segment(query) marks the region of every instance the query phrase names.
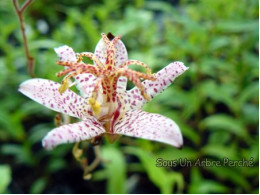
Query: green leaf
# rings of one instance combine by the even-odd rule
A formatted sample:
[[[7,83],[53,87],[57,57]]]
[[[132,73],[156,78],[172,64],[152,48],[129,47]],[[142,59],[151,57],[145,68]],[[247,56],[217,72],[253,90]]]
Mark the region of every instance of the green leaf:
[[[230,38],[226,36],[222,36],[214,38],[210,44],[209,49],[213,51],[214,50],[216,50],[220,48],[228,46],[230,43]]]
[[[239,101],[240,105],[242,105],[246,102],[254,98],[257,99],[258,99],[259,95],[258,97],[259,91],[259,83],[257,82],[253,82],[244,89],[238,98],[238,103]]]
[[[204,180],[198,184],[195,185],[197,186],[192,186],[190,194],[191,193],[207,194],[212,193],[223,193],[227,192],[227,190],[228,188],[222,184],[219,183],[215,181],[209,180]]]
[[[205,130],[210,130],[208,131],[217,130],[224,130],[234,134],[238,136],[242,137],[246,136],[247,138],[247,133],[245,128],[243,124],[240,120],[234,118],[228,115],[222,114],[217,114],[208,117],[201,121],[200,126]]]
[[[209,141],[208,142],[212,145],[224,145],[230,143],[230,140],[232,136],[228,131],[215,131],[211,133],[209,139],[208,139]]]
[[[16,112],[15,114],[11,115],[4,110],[1,110],[0,113],[0,126],[1,124],[10,135],[13,138],[20,141],[24,139],[25,137],[25,133],[23,128],[20,122],[21,118],[20,114],[22,113]]]
[[[230,21],[227,20],[223,21],[218,21],[220,22],[216,25],[216,29],[217,29],[223,32],[229,33],[233,33],[248,32],[253,31],[258,28],[259,24],[259,22],[255,20],[243,21],[244,22],[232,21],[234,20]]]
[[[145,7],[148,9],[159,11],[162,11],[166,13],[168,12],[168,13],[172,11],[172,9],[169,5],[168,3],[161,1],[146,1]]]
[[[170,146],[165,149],[159,151],[156,155],[159,158],[161,158],[169,160],[175,160],[187,158],[189,160],[193,160],[197,159],[198,155],[198,152],[195,150],[191,148],[187,147],[180,149],[173,148]]]
[[[5,144],[1,146],[0,151],[2,153],[6,155],[13,155],[15,158],[17,163],[20,163],[31,164],[35,163],[33,157],[31,153],[31,151],[27,144],[22,145],[14,144]]]
[[[62,45],[62,43],[54,41],[54,40],[47,39],[45,40],[39,40],[31,41],[30,44],[30,49],[35,49],[33,50],[40,49],[51,49],[51,50],[56,47],[60,47],[58,46]]]
[[[208,97],[218,102],[222,102],[226,104],[232,111],[235,106],[236,106],[236,101],[234,101],[233,96],[235,94],[236,90],[236,86],[232,85],[233,84],[220,85],[216,83],[216,81],[211,80],[207,80],[205,81],[200,83],[199,88],[201,96],[204,98]]]
[[[259,121],[259,107],[257,105],[253,104],[244,104],[242,110],[244,119],[247,123],[248,124],[257,124]]]
[[[105,167],[108,181],[107,184],[107,193],[117,194],[126,193],[126,166],[125,162],[124,157],[120,150],[112,146],[104,146],[101,151],[101,155],[104,160],[107,161],[104,165]]]
[[[41,141],[44,137],[53,127],[51,125],[47,124],[39,124],[35,125],[30,131],[30,135],[29,133],[28,140],[32,143],[41,142]]]
[[[33,182],[32,186],[30,188],[30,193],[33,194],[38,194],[42,193],[45,188],[47,184],[47,180],[44,178],[41,178],[37,179],[37,180]]]
[[[11,173],[11,169],[9,165],[0,165],[0,177],[1,175],[0,184],[0,193],[5,193],[6,188],[7,188],[10,183],[12,178]]]
[[[237,150],[238,149],[231,146],[228,146],[228,147],[220,145],[213,144],[211,145],[207,145],[203,147],[201,151],[206,155],[207,155],[219,158],[219,159],[228,158],[234,160],[238,159]]]
[[[47,171],[51,173],[54,172],[56,172],[65,168],[66,168],[67,163],[66,162],[63,158],[54,158],[54,157],[48,162]]]
[[[219,178],[222,180],[224,180],[229,181],[238,186],[240,186],[246,190],[248,190],[250,185],[248,179],[244,177],[239,169],[239,166],[238,168],[226,167],[205,167],[206,169],[214,174]]]
[[[188,192],[192,194],[200,194],[217,193],[226,193],[228,189],[227,187],[215,181],[204,179],[203,179],[199,169],[197,168],[193,168],[191,172],[191,183],[189,186],[189,190]]]
[[[163,167],[156,167],[156,163],[157,157],[154,155],[139,148],[131,147],[126,147],[125,150],[127,153],[135,155],[139,158],[150,180],[160,189],[161,193],[168,193],[166,194],[172,193],[173,188],[176,183],[177,187],[177,190],[180,194],[182,191],[184,186],[184,182],[183,178],[181,174],[176,172],[169,172]]]

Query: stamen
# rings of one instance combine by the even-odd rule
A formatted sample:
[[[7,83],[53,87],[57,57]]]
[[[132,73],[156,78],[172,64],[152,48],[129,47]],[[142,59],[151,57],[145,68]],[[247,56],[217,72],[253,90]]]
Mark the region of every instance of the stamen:
[[[83,57],[78,54],[77,55],[77,63],[78,63],[82,62],[83,58]]]
[[[96,56],[96,55],[90,52],[84,52],[80,53],[77,53],[77,63],[78,63],[82,62],[83,58],[83,57],[87,57],[94,61],[95,63],[96,61],[96,65],[100,67],[104,67],[104,65]]]
[[[123,68],[127,66],[136,64],[137,65],[144,67],[146,70],[146,74],[151,75],[151,71],[152,72],[149,66],[144,63],[140,61],[136,60],[129,60],[127,61],[126,61],[118,67],[121,68]]]
[[[89,100],[89,104],[91,107],[94,114],[95,116],[96,114],[96,116],[100,114],[101,110],[101,106],[100,105],[94,98],[90,97]]]
[[[101,107],[97,100],[98,95],[99,91],[99,89],[102,79],[98,79],[98,80],[93,90],[91,97],[89,99],[89,103],[91,107],[94,114],[95,115],[99,115],[101,110]]]
[[[76,84],[76,82],[73,83],[69,85],[68,79],[69,80],[73,77],[79,74],[77,71],[77,70],[73,72],[65,77],[64,78],[62,81],[61,85],[58,90],[59,90],[60,94],[64,93],[66,90]]]
[[[63,94],[69,87],[69,85],[67,79],[66,79],[62,81],[61,85],[58,90],[60,94]]]
[[[101,111],[101,104],[96,100],[100,92],[100,86],[102,90],[103,99],[102,104],[111,103],[115,103],[118,101],[123,101],[118,99],[119,94],[117,94],[117,85],[119,77],[121,76],[125,77],[134,83],[140,90],[140,92],[144,99],[149,100],[150,98],[146,92],[146,90],[142,83],[140,79],[147,80],[155,81],[156,79],[152,74],[151,69],[144,63],[140,61],[136,60],[128,60],[123,63],[118,67],[116,67],[115,60],[117,50],[115,46],[121,38],[121,36],[115,37],[109,34],[107,36],[102,32],[102,39],[106,45],[106,49],[105,56],[101,56],[106,58],[105,64],[102,63],[98,57],[94,54],[90,52],[86,52],[78,53],[76,62],[63,61],[57,61],[57,64],[68,67],[68,68],[58,73],[57,72],[57,76],[62,76],[67,75],[63,80],[59,90],[60,93],[64,93],[69,87],[68,81],[70,78],[80,74],[88,73],[92,74],[98,78],[97,82],[94,88],[91,96],[88,101],[93,111],[94,115],[99,115]],[[144,67],[147,73],[138,72],[127,68],[128,66],[134,64]],[[83,62],[83,57],[87,57],[94,61],[97,66],[94,66]],[[115,111],[109,111],[111,114]],[[75,85],[73,83],[71,86]]]
[[[119,36],[115,37],[112,41],[113,45],[115,46],[115,45],[121,38],[121,36]]]
[[[110,41],[107,36],[103,33],[101,33],[102,38],[106,45],[109,45]]]
[[[69,68],[64,70],[63,70],[57,73],[56,74],[57,77],[63,76],[72,72],[75,71],[75,68]]]
[[[74,67],[75,65],[75,63],[68,61],[56,61],[56,64],[63,66]]]
[[[136,85],[140,90],[142,96],[148,101],[150,100],[150,98],[147,94],[145,90],[145,88],[142,84],[139,79],[141,78],[151,80],[156,80],[156,79],[153,75],[149,75],[135,71],[127,69],[120,68],[122,69],[119,69],[117,73],[118,73],[117,77],[124,76],[126,77]]]

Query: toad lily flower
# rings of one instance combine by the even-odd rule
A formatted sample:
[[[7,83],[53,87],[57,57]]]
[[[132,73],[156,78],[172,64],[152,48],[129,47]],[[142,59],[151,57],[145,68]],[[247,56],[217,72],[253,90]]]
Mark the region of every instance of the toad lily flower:
[[[188,69],[180,62],[174,62],[170,64],[157,73],[153,75],[149,67],[142,62],[135,60],[128,60],[127,52],[125,47],[119,36],[115,37],[109,33],[108,35],[102,34],[102,38],[98,43],[94,53],[86,52],[76,54],[73,49],[67,46],[62,46],[55,49],[59,59],[58,64],[66,67],[63,71],[59,72],[56,76],[65,76],[61,84],[49,80],[41,79],[31,79],[22,83],[19,89],[20,92],[37,102],[55,111],[63,113],[81,119],[81,121],[73,124],[64,125],[56,128],[49,132],[43,140],[42,143],[46,149],[51,149],[60,144],[92,140],[99,137],[106,136],[113,142],[119,135],[124,135],[151,140],[162,142],[177,147],[181,147],[183,143],[182,135],[178,126],[174,121],[161,115],[144,112],[141,109],[144,104],[171,84],[174,80],[178,76]],[[146,68],[146,73],[138,72],[127,68],[130,64],[135,64]],[[127,79],[137,85],[133,89],[126,91]],[[78,95],[68,88],[75,84],[81,94]],[[89,58],[93,61],[94,65],[88,64],[83,62],[83,57]],[[74,80],[73,84],[70,80]]]

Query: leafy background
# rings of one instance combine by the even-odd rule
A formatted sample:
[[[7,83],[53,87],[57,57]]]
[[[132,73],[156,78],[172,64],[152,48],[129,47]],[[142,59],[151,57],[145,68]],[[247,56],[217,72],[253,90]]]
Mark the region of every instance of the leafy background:
[[[175,60],[183,61],[190,69],[177,79],[172,86],[144,107],[146,111],[162,114],[176,121],[181,128],[184,138],[184,146],[182,151],[160,143],[123,137],[116,143],[111,145],[105,142],[102,146],[102,157],[111,161],[100,165],[94,173],[91,181],[82,180],[82,169],[71,153],[72,145],[62,145],[51,151],[45,151],[41,146],[41,138],[54,127],[53,121],[55,113],[32,101],[17,92],[19,84],[29,78],[26,69],[26,60],[21,38],[18,20],[11,1],[0,1],[0,124],[0,193],[7,193],[258,193],[259,173],[259,140],[258,125],[259,121],[258,46],[259,37],[258,32],[258,0],[220,0],[214,1],[204,0],[194,1],[182,0],[154,1],[136,0],[132,1],[114,0],[66,0],[61,1],[43,0],[36,0],[26,11],[25,17],[27,34],[30,50],[36,61],[35,73],[37,77],[60,81],[54,74],[63,68],[55,65],[56,56],[52,48],[65,44],[70,45],[76,51],[93,51],[100,37],[101,32],[124,35],[122,39],[128,49],[130,58],[146,62],[155,72]],[[234,160],[254,158],[254,167],[182,167],[164,168],[155,166],[157,158],[174,160],[185,157],[190,160],[207,159],[211,161],[221,160],[225,157]],[[89,146],[86,153],[90,161],[93,160],[93,148]]]

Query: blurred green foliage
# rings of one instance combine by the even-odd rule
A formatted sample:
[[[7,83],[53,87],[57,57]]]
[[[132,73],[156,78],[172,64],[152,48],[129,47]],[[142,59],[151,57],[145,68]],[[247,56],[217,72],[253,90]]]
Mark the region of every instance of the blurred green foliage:
[[[72,0],[62,1],[36,0],[25,12],[26,30],[30,50],[35,59],[35,73],[37,77],[60,81],[54,74],[63,68],[55,65],[56,57],[53,48],[66,44],[78,51],[93,51],[100,37],[101,32],[124,35],[122,39],[128,49],[130,59],[136,59],[146,62],[156,72],[174,60],[183,61],[190,69],[174,82],[172,86],[144,107],[146,111],[161,114],[175,120],[180,127],[184,136],[184,146],[182,151],[163,144],[137,139],[121,138],[118,143],[111,145],[105,143],[102,147],[102,156],[110,162],[101,166],[94,172],[93,179],[89,181],[82,180],[80,167],[71,155],[72,145],[62,145],[51,151],[45,151],[41,146],[41,140],[47,132],[54,128],[53,120],[55,113],[32,101],[17,92],[20,83],[29,78],[26,69],[26,60],[18,20],[11,1],[0,1],[0,96],[1,100],[0,109],[0,172],[1,177],[0,192],[21,193],[149,193],[157,192],[166,193],[258,193],[259,173],[258,161],[259,155],[259,135],[258,131],[259,115],[259,98],[258,29],[259,5],[257,0],[219,0],[215,1],[203,0],[194,1],[186,0],[179,1],[109,0],[98,1]],[[185,167],[179,166],[171,168],[156,167],[156,158],[172,160],[186,158],[190,160],[206,159],[214,161],[226,158],[233,160],[249,159],[253,157],[254,167]],[[90,147],[87,153],[90,157],[93,152]]]
[[[0,173],[1,177],[0,184],[0,193],[4,193],[7,187],[11,181],[11,171],[10,166],[6,165],[0,165]]]

